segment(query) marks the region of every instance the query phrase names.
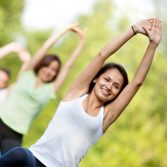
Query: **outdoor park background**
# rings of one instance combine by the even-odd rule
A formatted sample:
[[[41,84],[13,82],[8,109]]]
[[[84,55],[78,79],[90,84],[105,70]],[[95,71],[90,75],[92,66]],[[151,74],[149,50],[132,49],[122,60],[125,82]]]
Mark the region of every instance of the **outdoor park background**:
[[[166,0],[150,0],[150,6],[154,7],[150,14],[142,12],[142,4],[144,9],[146,1],[141,0],[140,12],[145,18],[150,17],[158,17],[162,20],[164,32],[162,41],[156,52],[153,64],[147,78],[140,90],[121,116],[108,130],[104,136],[88,153],[81,163],[80,167],[139,167],[167,167],[167,102],[167,64],[167,20],[165,11],[167,4]],[[86,43],[84,49],[72,68],[70,73],[65,83],[57,95],[57,100],[50,102],[41,114],[37,118],[30,128],[29,132],[24,138],[23,146],[28,147],[38,139],[44,131],[53,115],[54,115],[55,109],[72,82],[87,64],[106,43],[117,36],[131,26],[134,22],[139,20],[134,9],[127,8],[127,12],[122,13],[121,9],[116,8],[114,1],[104,0],[95,0],[91,12],[78,14],[73,21],[81,23],[79,24],[85,29],[86,35]],[[22,16],[26,5],[25,1],[15,0],[0,0],[0,47],[15,40],[21,42],[30,52],[33,55],[46,39],[54,32],[56,33],[56,28],[39,29],[29,28],[23,24]],[[149,40],[141,35],[137,35],[115,54],[109,61],[117,62],[123,65],[128,70],[130,80],[132,78],[137,66],[143,55]],[[67,35],[56,45],[48,52],[59,54],[64,62],[77,44],[78,38],[74,34]],[[21,63],[15,54],[10,54],[0,61],[0,67],[8,67],[12,72],[12,83],[15,79]]]

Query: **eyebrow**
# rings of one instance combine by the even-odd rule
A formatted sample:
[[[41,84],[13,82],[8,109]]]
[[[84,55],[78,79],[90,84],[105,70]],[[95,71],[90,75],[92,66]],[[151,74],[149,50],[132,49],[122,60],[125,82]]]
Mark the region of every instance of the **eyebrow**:
[[[115,84],[119,86],[121,85],[118,83],[118,82],[114,81],[114,85]],[[111,82],[112,80],[109,76],[106,76]]]

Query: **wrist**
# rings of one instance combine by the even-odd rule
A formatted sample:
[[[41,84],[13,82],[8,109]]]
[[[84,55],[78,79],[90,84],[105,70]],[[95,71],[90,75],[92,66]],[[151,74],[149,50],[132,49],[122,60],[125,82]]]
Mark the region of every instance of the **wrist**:
[[[149,43],[150,47],[155,48],[159,45],[158,44],[151,40],[150,41],[150,45]]]
[[[135,31],[135,26],[133,25],[132,24],[131,28],[133,32],[134,35],[138,34],[137,33],[136,29]]]

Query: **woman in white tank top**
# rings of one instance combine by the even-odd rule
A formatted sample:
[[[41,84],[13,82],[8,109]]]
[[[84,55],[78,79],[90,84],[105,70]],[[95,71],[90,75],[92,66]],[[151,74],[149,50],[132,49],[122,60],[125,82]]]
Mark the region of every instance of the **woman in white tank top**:
[[[80,161],[85,155],[89,149],[105,132],[108,128],[119,116],[127,106],[142,84],[145,79],[151,65],[154,55],[156,49],[161,40],[162,35],[161,22],[159,19],[150,19],[146,20],[143,20],[135,24],[124,33],[118,37],[115,41],[111,42],[105,46],[91,62],[74,83],[64,98],[59,105],[55,115],[49,125],[42,137],[28,150],[27,149],[19,148],[12,150],[0,158],[0,166],[7,166],[15,164],[20,165],[58,167],[77,167]],[[146,35],[149,39],[149,43],[145,53],[132,81],[128,83],[127,75],[123,67],[117,64],[113,63],[108,64],[103,67],[105,60],[112,55],[130,39],[138,33]]]

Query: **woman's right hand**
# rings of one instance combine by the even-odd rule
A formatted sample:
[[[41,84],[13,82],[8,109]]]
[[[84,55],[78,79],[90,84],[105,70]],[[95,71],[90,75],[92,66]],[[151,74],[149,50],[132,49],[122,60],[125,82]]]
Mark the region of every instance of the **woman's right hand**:
[[[158,45],[160,42],[162,38],[162,29],[161,20],[160,20],[157,18],[153,20],[153,22],[152,26],[150,30],[144,27],[142,28],[145,30],[148,35],[150,42],[151,44],[152,42],[155,46],[159,46]]]
[[[152,18],[150,19],[148,19],[142,20],[138,22],[132,26],[135,33],[137,34],[138,33],[148,36],[147,31],[145,31],[145,29],[150,30],[151,30],[153,23],[154,19]]]

